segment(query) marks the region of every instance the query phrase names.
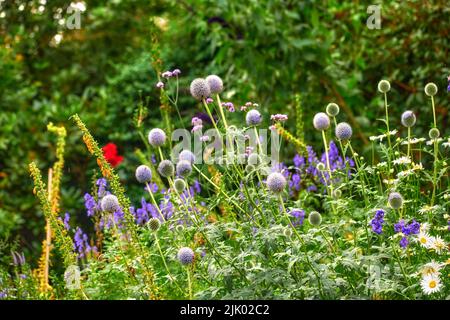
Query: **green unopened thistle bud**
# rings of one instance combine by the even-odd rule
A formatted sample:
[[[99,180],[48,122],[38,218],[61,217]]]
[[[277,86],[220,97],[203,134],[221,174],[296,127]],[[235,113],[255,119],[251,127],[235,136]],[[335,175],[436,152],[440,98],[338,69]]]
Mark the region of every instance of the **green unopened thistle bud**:
[[[385,93],[389,91],[390,91],[391,86],[389,82],[390,81],[385,80],[381,80],[378,84],[378,89],[381,93]]]
[[[293,233],[292,229],[291,228],[287,228],[283,230],[283,232],[284,236],[288,238],[292,237]]]
[[[335,189],[332,194],[334,199],[339,199],[342,195],[342,191],[339,189]]]
[[[326,170],[325,169],[325,167],[324,163],[321,162],[317,164],[317,167],[316,165],[317,170],[322,171]]]
[[[425,93],[429,96],[433,96],[437,94],[438,90],[437,85],[431,82],[429,83],[427,83],[424,89]]]
[[[174,186],[175,190],[179,193],[181,193],[185,190],[186,186],[186,182],[182,179],[178,178],[174,180]]]
[[[339,106],[335,103],[329,103],[326,107],[326,113],[331,117],[335,117],[339,114],[340,110]]]
[[[254,171],[255,170],[255,166],[251,164],[248,164],[245,168],[246,173],[250,173]]]
[[[429,135],[430,139],[436,139],[440,137],[440,133],[439,129],[435,128],[433,128],[429,130]]]
[[[160,228],[161,224],[160,220],[156,218],[151,218],[148,223],[148,225],[149,229],[153,231],[157,231]]]
[[[320,213],[316,211],[312,211],[309,215],[308,220],[311,225],[318,226],[321,224],[322,218],[322,217]]]

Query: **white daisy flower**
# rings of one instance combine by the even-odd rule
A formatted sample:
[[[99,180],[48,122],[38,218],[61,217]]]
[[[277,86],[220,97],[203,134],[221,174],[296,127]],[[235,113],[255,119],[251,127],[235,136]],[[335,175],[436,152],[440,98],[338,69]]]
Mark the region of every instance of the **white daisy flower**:
[[[424,138],[414,138],[409,140],[409,144],[411,145],[426,141],[426,139]],[[408,140],[406,140],[401,143],[402,145],[406,145],[408,144]]]
[[[410,164],[411,162],[410,158],[406,156],[403,156],[403,157],[393,160],[393,163],[397,165],[404,164]]]
[[[434,261],[431,261],[423,266],[420,272],[422,275],[423,276],[431,275],[438,276],[440,275],[440,271],[442,267],[442,265]]]
[[[383,179],[383,183],[389,185],[394,185],[398,184],[399,180],[397,179]]]
[[[420,227],[420,231],[421,233],[425,233],[429,232],[430,228],[430,224],[427,222],[423,222],[425,223],[422,223]]]
[[[436,141],[438,144],[443,141],[443,139],[441,138],[437,138],[439,139],[431,139],[426,142],[426,145],[431,146],[429,145],[433,145]]]
[[[446,250],[447,246],[445,242],[441,237],[437,236],[432,238],[431,245],[430,247],[434,250],[439,254],[443,251]]]
[[[407,169],[409,170],[402,171],[397,174],[397,177],[400,178],[404,178],[409,176],[415,173],[414,172],[412,169]]]
[[[420,232],[417,237],[417,241],[424,247],[428,249],[429,248],[430,248],[432,241],[432,237],[426,232]]]
[[[422,290],[425,294],[429,295],[440,291],[442,285],[440,281],[440,278],[434,275],[427,275],[422,278],[421,283]]]
[[[437,205],[432,206],[428,205],[426,205],[420,209],[419,210],[418,212],[421,214],[423,214],[435,211],[439,209],[439,206]]]
[[[448,138],[447,141],[442,144],[445,148],[450,148],[450,138]]]

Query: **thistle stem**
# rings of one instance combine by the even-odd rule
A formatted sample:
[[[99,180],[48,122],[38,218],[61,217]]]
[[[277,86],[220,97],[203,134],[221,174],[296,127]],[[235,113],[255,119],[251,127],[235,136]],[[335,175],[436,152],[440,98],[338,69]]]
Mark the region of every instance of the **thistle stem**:
[[[228,126],[225,115],[223,111],[223,110],[219,94],[216,95],[217,101],[217,102],[220,114],[221,114],[222,120],[223,120],[225,129],[228,130]]]
[[[165,223],[166,221],[166,220],[159,207],[154,197],[153,192],[152,192],[150,187],[148,183],[146,183],[146,188],[150,196],[151,200],[157,211],[163,220]]]
[[[203,104],[208,114],[208,115],[210,118],[214,127],[220,135],[220,131],[219,131],[216,123],[212,115],[208,105],[205,100],[206,99],[202,99]]]

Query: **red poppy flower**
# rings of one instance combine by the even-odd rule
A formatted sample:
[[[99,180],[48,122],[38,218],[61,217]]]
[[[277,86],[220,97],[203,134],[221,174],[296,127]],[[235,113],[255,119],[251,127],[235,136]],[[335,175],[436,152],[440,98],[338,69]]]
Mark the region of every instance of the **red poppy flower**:
[[[117,146],[113,143],[107,143],[102,149],[105,158],[112,167],[115,167],[119,165],[123,160],[123,156],[118,155]]]

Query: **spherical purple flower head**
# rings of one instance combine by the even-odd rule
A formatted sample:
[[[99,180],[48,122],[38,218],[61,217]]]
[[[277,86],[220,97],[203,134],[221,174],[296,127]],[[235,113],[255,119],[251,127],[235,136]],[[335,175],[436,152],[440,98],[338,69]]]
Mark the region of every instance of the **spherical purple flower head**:
[[[104,196],[101,201],[101,209],[106,212],[112,213],[118,211],[120,208],[118,200],[116,196],[110,194],[105,196]]]
[[[179,155],[179,159],[180,161],[183,160],[190,162],[192,164],[194,163],[196,158],[194,154],[191,151],[187,150],[182,150]]]
[[[164,131],[158,128],[151,129],[148,135],[148,140],[151,146],[152,145],[154,147],[159,147],[163,145],[165,143],[166,139],[166,135]]]
[[[246,115],[246,122],[248,126],[255,126],[259,125],[262,121],[262,116],[259,111],[255,110],[250,110]]]
[[[172,71],[172,75],[174,76],[178,76],[180,73],[181,75],[181,73],[180,69],[175,69]]]
[[[192,264],[194,260],[195,255],[193,250],[191,248],[187,247],[182,247],[184,248],[179,249],[177,256],[181,264],[186,265]]]
[[[320,131],[323,131],[328,129],[330,125],[330,120],[327,114],[322,112],[320,112],[315,115],[313,119],[313,124],[314,128]]]
[[[401,117],[401,122],[403,126],[408,127],[412,127],[415,125],[416,121],[416,117],[414,113],[412,111],[408,110],[403,113]]]
[[[388,202],[391,208],[394,209],[400,209],[403,205],[403,198],[400,193],[396,192],[391,192],[388,197]]]
[[[391,87],[390,83],[388,82],[390,81],[385,80],[381,80],[378,84],[378,89],[381,93],[385,93],[389,91]]]
[[[148,166],[144,165],[140,165],[136,170],[135,172],[135,176],[138,182],[141,183],[147,183],[151,181],[152,177],[152,172],[150,168]]]
[[[282,192],[285,188],[287,183],[286,179],[282,174],[277,172],[272,172],[268,177],[266,183],[269,190],[274,193],[278,193]]]
[[[173,163],[169,160],[162,160],[158,166],[158,171],[160,174],[162,176],[167,178],[173,176],[175,171],[175,169]]]
[[[318,226],[320,225],[322,221],[322,217],[320,213],[316,211],[314,211],[309,214],[308,220],[311,225]]]
[[[329,103],[326,107],[326,113],[331,117],[335,117],[339,114],[340,110],[339,106],[335,103]]]
[[[211,92],[208,82],[204,79],[200,78],[197,78],[191,82],[190,88],[190,92],[193,97],[198,100],[202,100],[207,98],[210,96]]]
[[[340,122],[336,127],[335,132],[337,138],[342,141],[346,141],[350,140],[351,137],[353,132],[351,127],[348,123],[344,122]]]
[[[182,160],[178,162],[176,166],[176,171],[178,176],[186,177],[187,176],[192,172],[192,167],[190,161],[184,160]]]
[[[437,94],[438,90],[437,85],[431,82],[427,84],[426,85],[424,89],[425,93],[429,96],[433,96]]]
[[[205,80],[206,80],[209,86],[210,90],[212,94],[217,94],[222,92],[223,90],[223,82],[221,78],[219,76],[215,75],[211,75],[207,76]]]

